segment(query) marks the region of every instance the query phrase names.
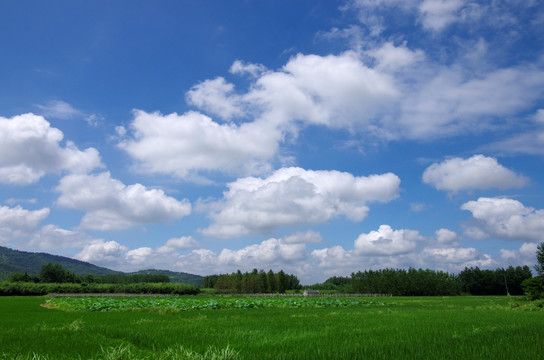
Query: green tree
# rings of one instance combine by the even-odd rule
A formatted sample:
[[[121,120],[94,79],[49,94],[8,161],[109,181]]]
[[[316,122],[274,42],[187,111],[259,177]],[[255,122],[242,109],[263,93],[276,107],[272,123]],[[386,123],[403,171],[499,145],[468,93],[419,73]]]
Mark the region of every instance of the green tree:
[[[536,255],[537,259],[537,265],[535,265],[535,269],[537,272],[539,276],[544,277],[544,242],[543,242],[537,246],[537,251]]]
[[[42,266],[39,277],[41,283],[74,283],[78,282],[77,276],[69,270],[65,269],[58,263],[53,264],[49,262],[48,264]]]

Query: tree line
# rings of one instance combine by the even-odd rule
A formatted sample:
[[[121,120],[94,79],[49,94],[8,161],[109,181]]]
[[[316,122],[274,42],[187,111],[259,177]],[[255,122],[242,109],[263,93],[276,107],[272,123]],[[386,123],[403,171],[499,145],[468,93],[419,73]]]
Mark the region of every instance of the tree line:
[[[317,290],[326,290],[350,293],[389,294],[396,296],[438,296],[466,294],[479,295],[524,295],[523,281],[533,278],[529,266],[519,266],[515,267],[511,266],[505,269],[501,268],[494,270],[484,270],[477,267],[466,268],[458,274],[426,269],[396,269],[366,270],[352,273],[350,277],[331,277],[321,284],[312,285],[306,288]]]
[[[287,274],[282,270],[275,274],[272,270],[268,271],[253,269],[253,271],[243,273],[239,270],[230,274],[211,275],[204,278],[203,287],[215,289],[218,293],[284,293],[288,290],[300,290],[302,287],[297,277],[291,274]]]

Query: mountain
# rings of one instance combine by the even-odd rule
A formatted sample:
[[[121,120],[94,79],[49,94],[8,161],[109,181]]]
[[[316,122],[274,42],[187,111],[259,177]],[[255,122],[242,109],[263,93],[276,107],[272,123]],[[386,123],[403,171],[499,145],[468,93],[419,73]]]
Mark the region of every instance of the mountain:
[[[85,262],[61,256],[53,255],[45,253],[37,253],[14,250],[0,246],[0,280],[4,280],[8,279],[11,273],[16,272],[27,273],[31,275],[38,276],[42,266],[48,263],[59,263],[62,267],[71,271],[79,276],[90,274],[95,275],[120,274],[120,272],[101,267]]]
[[[59,263],[62,267],[71,271],[80,277],[88,274],[95,275],[126,274],[125,273],[101,267],[85,262],[61,256],[53,255],[45,253],[38,253],[15,250],[0,246],[0,281],[7,280],[12,273],[27,273],[34,276],[38,276],[42,266],[48,263]],[[200,276],[181,272],[176,272],[165,270],[159,270],[150,269],[127,274],[159,274],[169,276],[172,282],[184,283],[198,286],[202,285],[204,277]]]

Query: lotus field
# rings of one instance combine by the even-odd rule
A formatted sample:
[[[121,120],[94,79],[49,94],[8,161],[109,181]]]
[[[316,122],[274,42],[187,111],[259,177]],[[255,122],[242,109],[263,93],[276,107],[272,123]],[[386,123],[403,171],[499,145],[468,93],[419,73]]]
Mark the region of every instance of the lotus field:
[[[187,296],[166,297],[0,297],[0,359],[44,360],[63,359],[123,360],[230,359],[541,359],[544,352],[544,313],[541,302],[531,303],[520,298],[502,296],[482,297],[467,296],[447,297],[363,297],[345,298],[323,297],[308,298],[298,297]]]
[[[196,297],[164,297],[160,298],[146,297],[56,297],[46,301],[50,306],[66,310],[100,311],[139,310],[160,310],[168,309],[172,311],[181,311],[211,309],[228,309],[273,308],[323,308],[357,306],[376,306],[381,307],[395,305],[391,303],[384,303],[379,301],[360,298],[308,297]]]

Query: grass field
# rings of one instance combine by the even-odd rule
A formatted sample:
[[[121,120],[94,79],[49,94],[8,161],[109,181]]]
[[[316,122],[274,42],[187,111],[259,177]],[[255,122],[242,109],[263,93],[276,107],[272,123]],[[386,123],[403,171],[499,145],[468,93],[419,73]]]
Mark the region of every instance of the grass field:
[[[544,352],[544,311],[533,311],[521,301],[505,297],[449,297],[357,299],[362,303],[295,306],[238,307],[234,306],[202,307],[198,310],[184,309],[169,305],[155,305],[127,311],[112,309],[105,311],[74,310],[70,311],[42,307],[47,297],[1,297],[0,302],[0,359],[252,359],[541,359]],[[205,302],[225,299],[196,296],[187,299]],[[235,299],[242,303],[248,299]]]

